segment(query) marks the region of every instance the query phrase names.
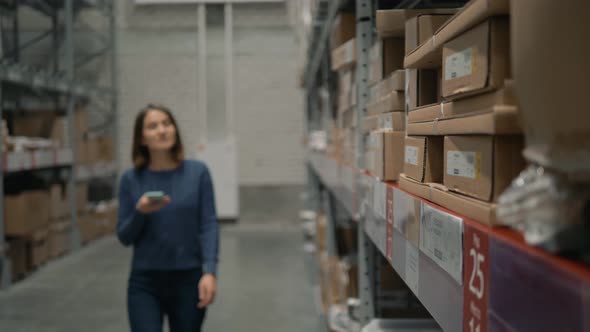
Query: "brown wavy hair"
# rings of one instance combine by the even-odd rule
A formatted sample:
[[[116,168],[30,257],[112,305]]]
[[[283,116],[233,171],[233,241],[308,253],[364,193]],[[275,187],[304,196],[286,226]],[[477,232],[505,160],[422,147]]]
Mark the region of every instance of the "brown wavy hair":
[[[148,112],[153,110],[160,111],[166,114],[176,129],[176,137],[174,146],[171,148],[170,152],[172,159],[179,164],[184,158],[184,148],[181,139],[180,131],[178,127],[177,122],[169,108],[163,105],[155,103],[150,103],[143,108],[142,108],[136,117],[134,128],[133,142],[132,147],[132,161],[136,169],[142,169],[147,167],[150,162],[150,154],[148,148],[142,143],[143,139],[144,120]]]

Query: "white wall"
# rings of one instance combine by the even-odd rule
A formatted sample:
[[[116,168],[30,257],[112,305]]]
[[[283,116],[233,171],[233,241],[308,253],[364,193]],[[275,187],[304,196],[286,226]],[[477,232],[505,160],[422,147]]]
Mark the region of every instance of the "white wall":
[[[296,71],[297,51],[292,32],[289,28],[285,7],[273,5],[250,5],[234,7],[235,28],[234,33],[234,79],[237,141],[238,145],[239,179],[241,185],[301,184],[304,180],[303,155],[301,140],[303,121],[303,98],[296,85]],[[138,109],[151,100],[168,104],[174,111],[179,120],[189,156],[193,157],[196,146],[199,142],[200,125],[198,116],[197,77],[197,54],[196,6],[184,6],[176,7],[162,6],[134,7],[129,1],[119,2],[119,56],[121,159],[128,161],[132,123]],[[208,10],[208,98],[210,139],[220,139],[224,130],[224,82],[222,12],[220,6]]]

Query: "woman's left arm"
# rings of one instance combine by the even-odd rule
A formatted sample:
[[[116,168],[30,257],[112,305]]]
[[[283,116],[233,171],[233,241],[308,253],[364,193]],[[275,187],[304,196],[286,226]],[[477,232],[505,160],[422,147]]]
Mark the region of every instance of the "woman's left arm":
[[[200,219],[201,224],[199,238],[200,236],[200,241],[202,257],[202,268],[204,274],[211,274],[215,276],[217,272],[217,268],[219,245],[219,227],[216,212],[214,190],[209,170],[205,167],[205,171],[201,174],[200,183]]]

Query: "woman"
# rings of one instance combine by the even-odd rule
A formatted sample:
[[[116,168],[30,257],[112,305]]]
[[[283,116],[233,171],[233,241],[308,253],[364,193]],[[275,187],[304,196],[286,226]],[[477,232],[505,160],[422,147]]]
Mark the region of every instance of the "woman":
[[[117,232],[120,241],[126,246],[133,245],[134,249],[128,288],[128,312],[131,330],[139,332],[162,331],[163,317],[167,316],[171,332],[185,331],[190,332],[200,331],[205,315],[206,307],[212,303],[216,292],[216,271],[219,236],[211,177],[206,166],[198,161],[184,159],[182,142],[177,124],[169,109],[161,105],[149,104],[137,116],[134,129],[132,156],[134,167],[122,175],[119,191],[119,214]]]

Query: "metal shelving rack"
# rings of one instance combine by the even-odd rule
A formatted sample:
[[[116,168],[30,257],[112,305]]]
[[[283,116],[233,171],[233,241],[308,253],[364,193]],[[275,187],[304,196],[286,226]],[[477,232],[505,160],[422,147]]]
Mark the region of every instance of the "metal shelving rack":
[[[363,171],[363,155],[360,129],[357,129],[358,144],[356,165],[346,165],[319,152],[309,152],[307,160],[308,180],[308,197],[307,208],[314,211],[325,210],[329,232],[333,232],[336,221],[332,216],[338,205],[358,227],[358,258],[361,325],[369,329],[373,326],[388,326],[387,322],[380,321],[378,315],[380,304],[376,276],[378,255],[383,255],[433,317],[437,324],[446,332],[522,331],[590,331],[588,316],[590,309],[590,270],[587,266],[555,256],[527,245],[519,233],[507,229],[490,227],[406,192],[393,183],[385,183]],[[322,130],[322,112],[318,90],[329,85],[330,69],[328,35],[337,14],[346,1],[320,1],[308,50],[308,61],[305,76],[307,131]],[[389,1],[355,0],[357,23],[356,39],[357,43],[356,79],[357,93],[357,123],[361,123],[367,101],[367,86],[368,52],[374,37],[373,17],[378,4],[386,4],[388,8],[447,8],[460,7],[465,1],[404,0]],[[399,225],[409,212],[400,207],[407,201],[415,202],[430,215],[453,224],[456,238],[447,244],[457,250],[461,259],[455,270],[432,257],[421,245],[416,245],[404,234]],[[409,328],[415,323],[398,320],[399,324]],[[425,321],[421,328],[432,327],[432,322]]]
[[[0,154],[0,163],[3,167],[0,173],[0,238],[0,289],[8,287],[11,283],[11,263],[5,254],[4,230],[3,181],[4,174],[16,171],[32,171],[45,168],[60,167],[67,167],[68,200],[71,217],[71,250],[76,250],[81,245],[77,219],[76,182],[98,177],[115,178],[118,163],[101,167],[86,167],[80,170],[76,164],[76,130],[74,124],[74,111],[77,101],[92,102],[92,110],[100,111],[105,120],[99,129],[108,130],[116,142],[117,135],[117,103],[115,2],[111,0],[14,0],[0,2],[0,13],[2,19],[10,23],[10,29],[0,27],[3,40],[11,36],[14,48],[8,56],[2,52],[2,59],[0,63],[0,82],[3,92],[9,91],[16,96],[15,105],[20,105],[23,91],[47,97],[52,100],[56,109],[65,109],[68,125],[68,138],[69,146],[55,156],[48,156],[46,163],[39,163],[37,158],[24,155]],[[18,10],[25,6],[31,8],[51,21],[51,28],[28,41],[21,43]],[[78,70],[93,60],[105,56],[109,56],[110,86],[101,86],[78,78]],[[51,37],[52,41],[52,48],[48,57],[52,57],[52,63],[46,67],[34,67],[23,62],[19,55],[23,49]],[[80,23],[75,17],[83,10],[92,10],[98,12],[106,20],[107,32],[99,32],[88,26],[83,27],[88,31],[78,32],[75,28],[75,24]],[[76,55],[75,37],[76,33],[84,33],[84,37],[92,37],[101,40],[103,45],[100,50],[89,54]],[[0,91],[0,116],[9,103]]]

